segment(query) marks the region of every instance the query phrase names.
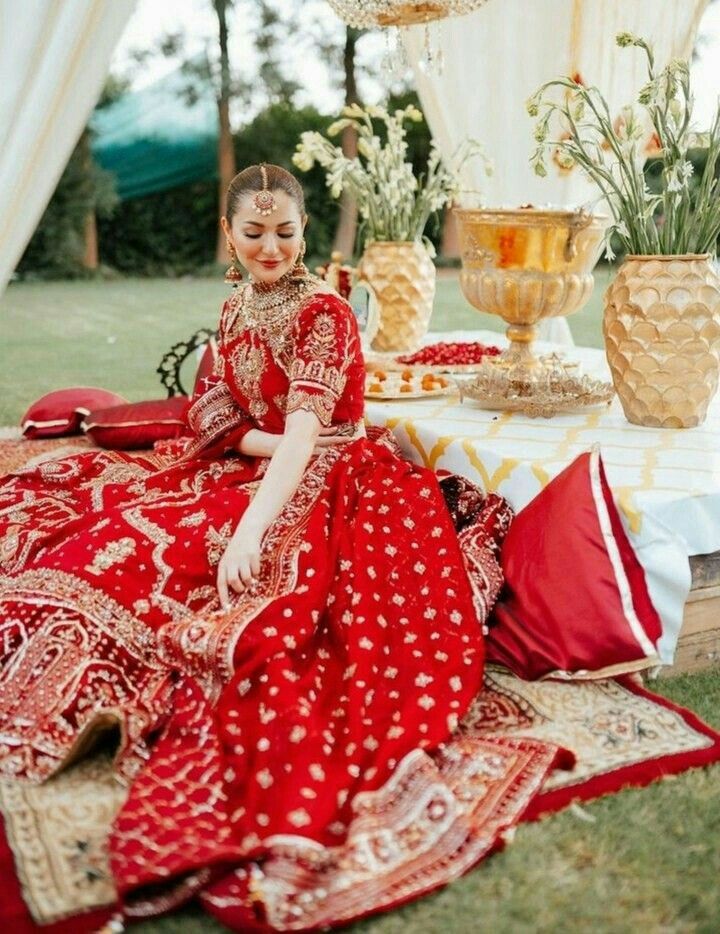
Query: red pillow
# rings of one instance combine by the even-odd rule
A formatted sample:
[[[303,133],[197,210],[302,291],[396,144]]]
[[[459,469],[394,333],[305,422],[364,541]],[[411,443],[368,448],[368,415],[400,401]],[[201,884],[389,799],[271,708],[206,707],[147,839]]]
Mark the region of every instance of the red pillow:
[[[212,376],[215,362],[218,355],[218,349],[216,339],[211,337],[206,345],[199,364],[195,379],[192,397],[197,397],[206,391],[207,387],[203,380]]]
[[[117,405],[128,402],[121,395],[102,389],[91,387],[76,387],[54,391],[44,395],[32,404],[21,419],[21,426],[24,437],[31,439],[57,437],[81,433],[81,419],[94,409]]]
[[[662,634],[662,624],[648,592],[644,572],[621,523],[597,449],[578,457],[515,517],[501,551],[506,588],[495,608],[487,641],[486,659],[506,666],[523,679],[533,680],[546,676],[560,677],[599,678],[659,665],[657,644]]]
[[[83,429],[95,444],[105,448],[123,450],[143,448],[151,448],[154,442],[164,440],[177,438],[188,432],[185,416],[189,404],[187,396],[175,396],[170,398],[118,405],[93,411],[85,419],[82,424]]]

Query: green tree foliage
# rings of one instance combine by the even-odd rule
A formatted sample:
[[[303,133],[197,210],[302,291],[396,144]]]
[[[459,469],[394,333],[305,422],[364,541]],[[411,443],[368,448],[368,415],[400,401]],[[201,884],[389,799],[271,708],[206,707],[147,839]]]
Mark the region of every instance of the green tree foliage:
[[[126,274],[151,275],[180,275],[204,270],[213,265],[216,230],[216,182],[208,180],[121,203],[112,216],[101,221],[98,227],[102,262]],[[285,102],[270,105],[233,138],[238,168],[261,161],[278,164],[292,170],[291,156],[300,133],[306,129],[325,130],[330,120],[312,107],[296,109]],[[302,178],[309,218],[307,239],[310,264],[326,260],[330,254],[333,234],[337,220],[337,204],[328,196],[323,171],[317,170]]]
[[[83,264],[85,249],[85,227],[88,216],[94,212],[98,218],[110,217],[118,202],[113,175],[101,169],[91,155],[91,132],[85,128],[59,181],[55,191],[17,267],[18,274],[28,278],[78,278],[90,274]],[[111,75],[106,82],[97,107],[102,108],[112,103],[127,91],[127,81]]]
[[[99,218],[110,216],[117,202],[113,175],[101,169],[93,159],[90,148],[90,133],[85,129],[71,156],[54,193],[17,267],[17,272],[23,277],[54,278],[78,278],[89,274],[83,263],[85,251],[85,226],[88,216],[94,211]]]
[[[112,216],[99,220],[98,229],[102,265],[111,267],[125,274],[149,276],[174,276],[195,272],[214,263],[217,219],[217,183],[212,179],[125,201],[120,204]]]

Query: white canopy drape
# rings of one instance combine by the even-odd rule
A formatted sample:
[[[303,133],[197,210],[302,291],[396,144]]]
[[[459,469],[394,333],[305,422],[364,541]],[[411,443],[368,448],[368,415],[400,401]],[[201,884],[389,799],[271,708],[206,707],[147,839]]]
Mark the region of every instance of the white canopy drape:
[[[494,164],[494,174],[487,179],[477,160],[463,171],[464,188],[482,192],[485,205],[514,207],[524,204],[576,205],[599,198],[596,188],[576,169],[568,172],[549,162],[547,178],[536,177],[527,159],[535,146],[532,134],[533,122],[525,110],[526,101],[543,82],[560,75],[579,75],[586,84],[595,84],[603,91],[612,113],[633,100],[646,78],[646,60],[640,50],[617,48],[615,34],[625,30],[642,36],[654,44],[656,61],[661,65],[674,56],[690,57],[699,22],[708,0],[664,0],[660,3],[637,0],[490,0],[475,13],[442,22],[434,31],[434,41],[441,43],[445,63],[442,75],[423,73],[418,66],[424,39],[424,27],[412,27],[403,31],[406,51],[413,66],[416,85],[431,132],[446,159],[450,158],[461,141],[468,136],[481,140]],[[542,323],[540,334],[544,339],[567,344],[573,343],[566,319],[556,318]]]
[[[0,0],[0,293],[5,286],[39,220],[100,93],[106,77],[111,55],[135,4],[134,0]]]
[[[541,84],[558,75],[580,75],[585,84],[595,84],[604,92],[612,113],[633,100],[646,79],[645,60],[642,50],[617,48],[614,35],[624,30],[643,36],[654,45],[657,64],[663,65],[672,57],[690,57],[706,0],[548,0],[492,0],[473,14],[445,20],[434,33],[443,49],[445,63],[443,75],[425,74],[417,67],[422,48],[423,27],[413,27],[404,31],[406,49],[415,71],[416,85],[432,134],[447,158],[466,135],[482,140],[495,165],[495,174],[487,180],[477,167],[468,169],[464,181],[468,188],[483,188],[485,204],[496,206],[517,206],[523,203],[571,205],[597,198],[597,192],[578,170],[567,172],[549,164],[547,178],[537,178],[527,160],[535,145],[532,137],[533,121],[525,111],[525,102]]]

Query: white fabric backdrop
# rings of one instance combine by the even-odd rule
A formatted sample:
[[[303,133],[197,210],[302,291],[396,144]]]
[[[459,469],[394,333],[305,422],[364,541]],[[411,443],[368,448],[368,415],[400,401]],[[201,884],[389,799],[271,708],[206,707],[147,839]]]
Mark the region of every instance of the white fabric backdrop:
[[[111,55],[135,4],[133,0],[0,0],[0,288],[2,292],[41,216],[104,84]]]
[[[636,49],[619,49],[615,43],[616,32],[627,31],[641,35],[654,43],[656,62],[662,66],[672,57],[690,57],[706,0],[531,0],[490,0],[475,13],[446,20],[430,33],[441,40],[445,62],[443,75],[425,74],[417,67],[423,43],[423,26],[402,30],[407,53],[414,69],[416,85],[431,131],[444,155],[450,155],[466,135],[481,140],[495,163],[495,174],[489,179],[479,173],[479,167],[469,168],[464,181],[467,187],[484,189],[486,205],[515,207],[522,203],[570,205],[597,198],[596,189],[576,169],[566,174],[549,164],[547,178],[537,178],[527,160],[535,145],[531,134],[535,121],[526,114],[525,102],[540,85],[554,76],[580,74],[585,84],[595,84],[604,92],[612,113],[633,100],[646,78],[644,53]]]
[[[661,3],[639,0],[488,0],[487,5],[467,16],[451,18],[430,29],[434,44],[441,43],[445,63],[442,75],[423,73],[418,67],[423,45],[424,27],[403,30],[405,48],[411,62],[420,99],[434,139],[447,159],[467,135],[481,140],[495,165],[494,175],[487,179],[477,161],[466,168],[463,179],[465,188],[482,190],[485,205],[516,207],[523,203],[573,205],[598,199],[597,189],[576,170],[564,173],[549,160],[547,178],[536,177],[527,160],[535,145],[532,135],[534,120],[526,113],[525,102],[540,85],[555,76],[580,74],[585,84],[595,84],[604,92],[612,113],[633,99],[646,78],[644,53],[636,49],[618,49],[615,34],[626,30],[643,36],[655,44],[656,62],[662,65],[672,56],[689,57],[707,0],[665,0]],[[541,338],[559,343],[573,344],[566,320],[558,317],[541,323]]]

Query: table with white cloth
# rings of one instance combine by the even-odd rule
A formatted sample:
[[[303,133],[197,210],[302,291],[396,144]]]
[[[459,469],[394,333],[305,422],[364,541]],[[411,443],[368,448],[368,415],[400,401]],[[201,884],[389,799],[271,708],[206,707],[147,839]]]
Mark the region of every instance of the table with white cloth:
[[[617,398],[609,406],[595,407],[578,414],[557,415],[549,419],[482,409],[477,402],[456,395],[397,401],[366,400],[366,417],[369,423],[391,429],[407,457],[434,470],[444,469],[466,476],[487,491],[495,491],[505,496],[517,512],[578,455],[598,444],[609,483],[625,527],[645,571],[649,592],[663,622],[664,634],[658,647],[662,661],[670,665],[691,587],[690,556],[720,552],[720,395],[714,399],[704,425],[689,430],[655,429],[631,425],[625,418]],[[577,347],[569,349],[538,343],[538,353],[557,351],[581,365],[583,373],[610,380],[603,350]],[[505,339],[494,332],[431,333],[424,342],[470,340],[505,346]],[[702,597],[720,601],[720,586],[704,589]],[[703,619],[712,604],[704,605]],[[689,631],[686,617],[683,638]]]

